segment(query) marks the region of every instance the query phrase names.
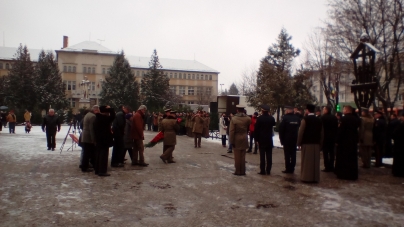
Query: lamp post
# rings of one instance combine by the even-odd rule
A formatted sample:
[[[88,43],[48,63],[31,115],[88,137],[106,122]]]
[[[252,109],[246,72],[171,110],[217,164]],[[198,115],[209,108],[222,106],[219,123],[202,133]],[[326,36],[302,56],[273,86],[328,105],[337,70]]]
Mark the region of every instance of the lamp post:
[[[220,84],[221,88],[221,93],[223,93],[222,86],[225,84]]]

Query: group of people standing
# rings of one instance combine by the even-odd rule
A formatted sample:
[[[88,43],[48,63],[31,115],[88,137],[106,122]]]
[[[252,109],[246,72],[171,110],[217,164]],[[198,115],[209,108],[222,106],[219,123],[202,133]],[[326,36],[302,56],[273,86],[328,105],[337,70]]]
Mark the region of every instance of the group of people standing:
[[[368,109],[361,108],[361,118],[356,115],[353,107],[345,106],[342,113],[333,114],[330,106],[323,107],[322,112],[317,110],[315,105],[307,104],[304,115],[291,106],[285,107],[285,113],[279,126],[279,138],[284,150],[285,166],[283,173],[290,174],[294,173],[296,164],[296,150],[301,149],[301,181],[306,182],[320,182],[320,152],[323,151],[324,167],[323,172],[334,172],[339,179],[358,180],[358,153],[361,158],[364,168],[370,168],[372,150],[375,154],[375,167],[382,167],[382,159],[387,148],[391,145],[393,156],[393,175],[404,177],[404,115],[399,121],[394,113],[391,117],[390,122],[387,124],[381,111],[375,111],[374,116],[370,115]],[[261,116],[257,117],[257,112],[251,117],[246,116],[243,106],[237,106],[237,113],[228,120],[223,113],[219,123],[223,147],[226,147],[226,135],[229,135],[229,149],[234,151],[236,175],[245,175],[245,152],[252,152],[253,143],[259,148],[260,158],[260,175],[270,174],[272,165],[273,131],[275,124],[274,118],[268,114],[269,106],[261,105]],[[250,145],[248,145],[248,135],[250,135]],[[395,144],[390,144],[392,139]]]

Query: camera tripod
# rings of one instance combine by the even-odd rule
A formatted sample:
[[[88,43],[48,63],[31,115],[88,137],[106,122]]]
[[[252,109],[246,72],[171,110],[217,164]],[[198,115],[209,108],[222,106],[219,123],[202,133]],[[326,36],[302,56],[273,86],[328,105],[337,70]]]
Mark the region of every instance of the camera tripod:
[[[72,122],[70,122],[70,125],[67,133],[61,146],[60,150],[60,154],[62,153],[64,146],[66,142],[68,136],[69,136],[72,126]],[[72,149],[73,152],[73,147],[75,146],[75,142],[73,138],[72,139],[72,144],[67,150],[67,151],[71,149]]]

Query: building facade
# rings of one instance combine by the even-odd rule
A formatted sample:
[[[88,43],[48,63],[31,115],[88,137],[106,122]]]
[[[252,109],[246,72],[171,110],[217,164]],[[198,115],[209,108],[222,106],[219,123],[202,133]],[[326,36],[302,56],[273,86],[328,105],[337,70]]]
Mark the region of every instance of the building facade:
[[[71,46],[68,45],[68,37],[63,37],[63,48],[55,51],[59,69],[62,75],[62,79],[66,86],[65,92],[71,107],[74,111],[84,107],[88,108],[93,105],[98,104],[103,83],[114,60],[118,53],[112,51],[96,42],[87,41]],[[199,62],[192,60],[181,60],[175,59],[159,58],[164,74],[170,78],[169,82],[171,91],[179,97],[181,103],[190,104],[208,104],[215,101],[218,94],[218,78],[219,72]],[[142,77],[148,72],[150,57],[125,56],[129,62],[136,80],[140,83]],[[13,57],[18,48],[0,47],[0,77],[7,75],[12,66]],[[35,50],[29,49],[31,56],[33,62],[37,61],[40,50]]]

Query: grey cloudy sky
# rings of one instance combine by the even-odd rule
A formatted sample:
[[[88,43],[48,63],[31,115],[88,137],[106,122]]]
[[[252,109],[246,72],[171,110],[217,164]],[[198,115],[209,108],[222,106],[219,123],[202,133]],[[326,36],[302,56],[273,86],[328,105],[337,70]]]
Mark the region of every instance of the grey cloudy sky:
[[[0,0],[0,32],[5,33],[5,46],[16,47],[21,43],[33,49],[60,49],[62,45],[62,35],[69,35],[69,46],[91,39],[93,41],[103,40],[102,45],[114,51],[124,50],[127,55],[148,56],[152,54],[153,49],[157,49],[160,58],[167,58],[193,60],[195,55],[196,60],[220,72],[218,82],[226,85],[222,88],[230,86],[231,82],[237,81],[243,71],[248,68],[259,66],[259,61],[266,53],[268,47],[274,42],[282,27],[286,28],[289,34],[293,36],[292,44],[301,49],[304,42],[312,29],[322,24],[321,20],[325,20],[327,11],[326,0],[190,0],[120,0],[116,1],[98,0],[70,0],[66,1],[58,0]],[[3,46],[3,34],[0,42]]]

